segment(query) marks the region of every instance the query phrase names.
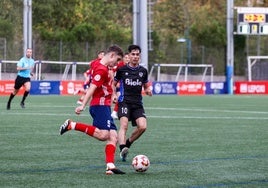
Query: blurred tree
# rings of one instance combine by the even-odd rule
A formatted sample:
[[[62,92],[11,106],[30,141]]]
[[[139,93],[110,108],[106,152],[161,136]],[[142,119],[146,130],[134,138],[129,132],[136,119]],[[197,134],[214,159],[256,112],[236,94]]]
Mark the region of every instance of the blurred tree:
[[[88,2],[87,0],[60,0],[56,1],[52,0],[40,0],[37,2],[33,2],[33,11],[35,16],[33,20],[35,30],[43,39],[50,40],[77,41],[86,41],[90,42],[103,40],[108,41],[114,40],[117,41],[131,41],[131,23],[129,18],[131,18],[130,5],[125,3],[127,1],[117,2],[112,1],[108,3],[106,0],[96,0]]]
[[[23,54],[22,47],[22,41],[23,35],[22,26],[23,8],[22,10],[23,5],[23,1],[15,0],[1,0],[0,3],[0,10],[1,8],[0,15],[0,38],[5,38],[7,42],[7,54],[6,58],[9,59],[10,57],[14,57],[18,58]],[[14,45],[14,43],[16,43],[19,45]]]
[[[184,47],[181,45],[175,45],[178,37],[190,38],[192,45],[196,47],[192,49],[191,55],[194,56],[197,52],[198,47],[201,46],[206,49],[206,63],[214,64],[216,68],[216,73],[221,72],[223,74],[225,67],[226,30],[226,0],[176,0],[172,1],[168,0],[157,0],[155,6],[154,23],[153,28],[155,32],[153,40],[157,39],[158,43],[155,43],[154,49],[164,51],[164,53],[155,52],[155,55],[150,55],[154,58],[153,62],[159,62],[164,61],[167,63],[178,63],[178,60],[175,54],[178,54],[179,48]],[[245,42],[245,36],[235,36],[235,42],[236,56],[238,53],[240,57],[244,52],[246,43]],[[245,63],[241,58],[235,61],[237,67],[236,72],[238,73],[242,73],[244,68],[241,64]],[[235,0],[235,6],[246,6],[246,2],[242,0]],[[185,54],[187,53],[186,48],[184,46]],[[196,58],[198,62],[197,63],[201,61]]]
[[[23,12],[21,8],[23,3],[23,1],[13,0],[2,0],[1,2],[0,0],[0,5],[1,9],[0,14],[0,29],[1,27],[0,33],[0,37],[3,37],[7,39],[7,40],[11,40],[16,35],[14,34],[19,34],[22,30],[22,21],[21,16],[22,18],[22,12]],[[23,34],[19,35],[22,36],[22,35]]]
[[[161,1],[154,6],[154,21],[153,28],[162,41],[168,41],[178,37],[178,35],[184,35],[185,28],[187,27],[186,22],[187,24],[187,15],[185,12],[184,5],[183,3],[187,0],[174,0],[172,1]]]
[[[59,46],[56,42],[51,46],[42,44],[42,41],[61,41],[69,44],[65,46],[63,51],[68,53],[68,59],[82,57],[76,47],[84,43],[115,43],[113,42],[128,44],[132,42],[132,0],[37,0],[32,0],[33,16],[33,37],[37,47],[46,46],[41,53],[40,58],[58,59]],[[213,54],[207,57],[206,62],[208,63],[215,62],[222,70],[225,63],[226,31],[226,0],[151,0],[155,3],[153,7],[152,40],[153,38],[154,51],[150,51],[149,57],[151,62],[158,63],[178,63],[177,54],[181,46],[177,42],[178,37],[189,37],[192,42],[192,46],[202,46],[206,48],[206,54]],[[0,15],[0,37],[6,38],[10,44],[10,53],[13,53],[14,48],[18,48],[15,44],[21,43],[23,34],[22,30],[23,4],[23,0],[0,0],[0,6],[1,10]],[[242,56],[245,46],[245,36],[235,37],[235,38],[235,50]],[[252,6],[268,6],[268,0],[252,0]],[[247,6],[249,1],[241,0],[235,0],[235,6]],[[243,59],[236,62],[238,69],[242,67]],[[48,56],[43,56],[45,49]],[[195,50],[191,55],[195,55]],[[239,72],[244,72],[240,69]]]

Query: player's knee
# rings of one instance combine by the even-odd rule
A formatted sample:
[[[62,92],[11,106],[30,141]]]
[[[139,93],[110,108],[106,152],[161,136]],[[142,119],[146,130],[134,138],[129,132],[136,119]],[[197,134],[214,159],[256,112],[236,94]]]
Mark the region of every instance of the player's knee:
[[[140,131],[141,132],[145,132],[147,128],[146,124],[145,124],[138,126],[138,128]]]
[[[101,134],[98,136],[98,140],[103,141],[107,141],[109,139],[109,135],[107,134]]]
[[[121,124],[120,126],[120,130],[123,131],[127,131],[128,127],[128,124]]]
[[[113,136],[109,138],[109,141],[114,144],[116,145],[118,141],[117,137],[113,137]]]
[[[16,95],[18,92],[18,90],[16,89],[14,90],[13,91],[13,95]]]
[[[25,87],[25,91],[29,92],[31,87],[30,85],[29,85]]]
[[[118,137],[117,132],[116,130],[111,130],[109,136],[109,140],[107,141],[113,144],[116,145],[118,141]]]

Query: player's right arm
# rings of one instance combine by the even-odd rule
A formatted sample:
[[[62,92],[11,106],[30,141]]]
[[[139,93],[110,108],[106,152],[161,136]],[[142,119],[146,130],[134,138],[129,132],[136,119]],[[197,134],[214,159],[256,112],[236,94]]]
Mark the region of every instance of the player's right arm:
[[[33,68],[29,67],[19,67],[18,65],[17,69],[18,71],[23,70],[28,70],[29,68],[29,70]]]
[[[31,66],[25,67],[23,62],[24,61],[20,60],[17,65],[17,71],[24,70],[30,70],[34,68]]]
[[[89,101],[95,91],[97,87],[96,85],[91,83],[89,88],[88,89],[84,98],[82,104],[75,109],[75,113],[79,115],[85,108]]]

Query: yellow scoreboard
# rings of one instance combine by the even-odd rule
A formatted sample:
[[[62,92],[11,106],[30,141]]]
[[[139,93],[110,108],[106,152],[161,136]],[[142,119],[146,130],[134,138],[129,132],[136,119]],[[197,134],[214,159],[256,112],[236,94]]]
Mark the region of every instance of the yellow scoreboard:
[[[262,7],[237,7],[237,32],[238,34],[251,35],[268,35],[268,8]]]
[[[249,23],[262,23],[266,22],[266,15],[264,14],[242,14],[243,16],[243,21]]]

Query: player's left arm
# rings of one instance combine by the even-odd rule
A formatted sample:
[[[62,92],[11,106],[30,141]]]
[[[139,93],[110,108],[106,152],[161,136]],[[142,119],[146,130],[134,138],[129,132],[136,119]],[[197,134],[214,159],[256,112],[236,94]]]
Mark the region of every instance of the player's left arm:
[[[144,77],[143,88],[146,95],[151,96],[152,96],[152,92],[151,87],[148,80],[148,74],[147,70],[143,69],[145,70],[144,73]]]
[[[151,96],[152,96],[152,91],[150,86],[148,82],[144,84],[143,85],[144,91],[146,95]]]
[[[28,70],[32,71],[34,67],[34,63],[35,64],[33,60],[33,63],[32,61],[30,65],[26,64],[29,66],[26,66],[22,58],[18,63],[17,66],[17,70],[20,71],[24,70]]]
[[[30,71],[31,69],[30,74],[31,76],[35,76],[34,75],[33,71],[35,66],[35,61],[33,59],[31,67]]]

